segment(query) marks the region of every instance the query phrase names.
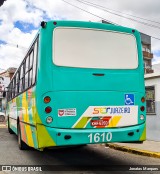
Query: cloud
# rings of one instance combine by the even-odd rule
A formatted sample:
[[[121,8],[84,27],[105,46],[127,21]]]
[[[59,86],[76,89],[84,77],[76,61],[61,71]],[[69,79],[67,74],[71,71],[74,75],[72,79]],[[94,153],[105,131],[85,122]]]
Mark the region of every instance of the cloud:
[[[37,32],[37,30],[34,30],[30,33],[24,33],[20,30],[17,28],[13,28],[11,32],[6,35],[7,44],[1,44],[0,47],[0,68],[6,69],[9,67],[18,67],[25,55],[29,47]],[[12,44],[15,43],[17,44]],[[18,48],[17,46],[18,44]]]
[[[48,21],[49,20],[73,20],[96,21],[100,21],[101,19],[97,17],[87,13],[70,5],[66,3],[61,0],[47,0],[43,1],[31,0],[7,0],[0,8],[0,46],[0,68],[3,67],[7,68],[10,66],[18,66],[24,57],[26,49],[23,48],[28,48],[38,29],[42,20]],[[160,17],[159,6],[160,8],[160,1],[158,0],[150,1],[152,0],[136,0],[132,1],[124,0],[118,1],[120,0],[96,0],[92,1],[90,0],[86,0],[103,6],[112,9],[116,10],[133,15],[141,16],[141,17],[153,20],[159,21]],[[92,7],[85,5],[74,0],[67,1],[66,1],[75,5],[89,12],[113,22],[122,25],[135,28],[144,33],[150,35],[160,38],[160,29],[149,27],[124,18],[120,17],[114,15]],[[158,40],[152,39],[152,50],[155,54],[160,48],[160,41]],[[156,54],[153,60],[154,63],[160,61],[160,56]],[[154,25],[160,26],[159,24],[154,23]],[[19,44],[19,48],[15,47]],[[137,20],[141,21],[140,19]]]
[[[154,55],[154,57],[152,61],[153,66],[155,64],[159,64],[160,62],[160,56],[158,56]]]

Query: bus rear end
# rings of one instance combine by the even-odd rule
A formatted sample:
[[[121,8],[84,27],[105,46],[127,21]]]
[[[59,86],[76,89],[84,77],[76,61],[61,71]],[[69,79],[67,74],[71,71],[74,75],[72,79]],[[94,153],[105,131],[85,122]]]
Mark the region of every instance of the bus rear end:
[[[40,44],[40,51],[39,72],[37,78],[37,89],[36,94],[37,112],[37,131],[39,148],[56,146],[75,145],[96,143],[145,141],[145,100],[143,62],[140,36],[138,31],[118,26],[87,22],[77,22],[57,21],[55,22],[48,22],[46,26],[41,29]]]

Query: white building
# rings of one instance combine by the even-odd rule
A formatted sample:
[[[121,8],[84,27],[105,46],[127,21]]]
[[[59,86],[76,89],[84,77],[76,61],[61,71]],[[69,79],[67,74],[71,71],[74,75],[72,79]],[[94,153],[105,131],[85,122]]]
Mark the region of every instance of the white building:
[[[0,112],[5,112],[5,106],[6,100],[7,99],[3,98],[3,92],[8,85],[10,81],[10,78],[8,77],[0,77]]]
[[[147,116],[147,135],[147,139],[149,140],[160,141],[160,64],[156,64],[158,65],[153,65],[153,67],[154,73],[149,74],[145,74],[145,78],[146,94],[146,100],[147,108],[146,106]]]
[[[5,112],[6,102],[6,98],[3,98],[3,92],[5,87],[7,87],[10,82],[10,81],[16,70],[17,69],[12,67],[10,68],[9,68],[6,70],[2,72],[0,72],[0,111]]]

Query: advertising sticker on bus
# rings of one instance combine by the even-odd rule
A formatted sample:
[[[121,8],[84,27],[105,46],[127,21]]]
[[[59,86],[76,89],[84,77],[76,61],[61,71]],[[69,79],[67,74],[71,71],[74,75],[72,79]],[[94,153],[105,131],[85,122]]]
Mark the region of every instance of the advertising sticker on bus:
[[[58,115],[59,117],[68,116],[76,116],[76,108],[69,108],[67,109],[58,109]]]

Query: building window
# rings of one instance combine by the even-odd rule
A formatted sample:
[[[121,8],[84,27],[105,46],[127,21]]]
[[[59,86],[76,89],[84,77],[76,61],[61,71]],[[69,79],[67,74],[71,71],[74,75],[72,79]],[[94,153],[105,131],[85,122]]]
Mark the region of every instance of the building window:
[[[149,60],[145,59],[144,62],[145,68],[148,69],[152,69],[151,62],[151,60]]]
[[[147,114],[155,114],[155,87],[153,86],[148,86],[150,87],[146,87],[146,108],[147,106],[146,110],[147,108]]]

